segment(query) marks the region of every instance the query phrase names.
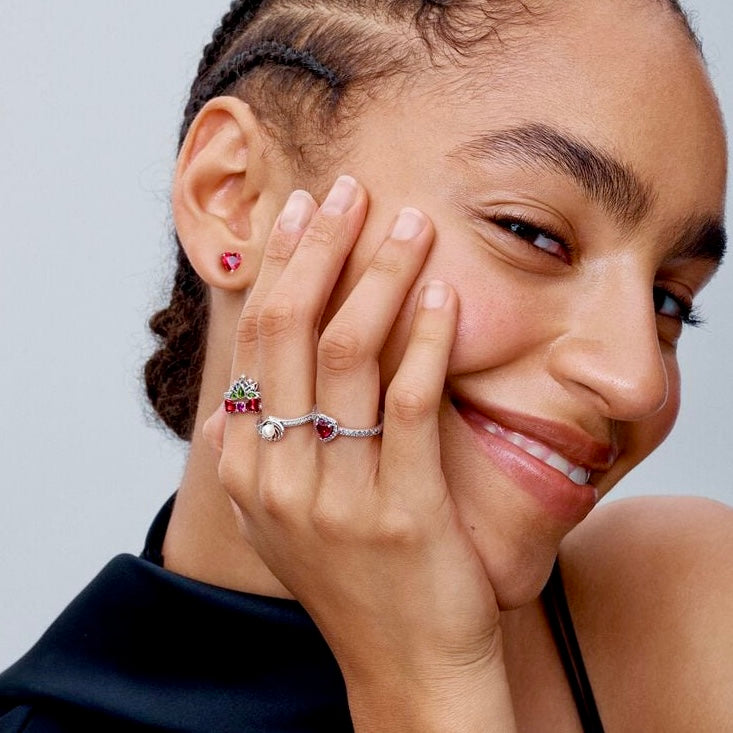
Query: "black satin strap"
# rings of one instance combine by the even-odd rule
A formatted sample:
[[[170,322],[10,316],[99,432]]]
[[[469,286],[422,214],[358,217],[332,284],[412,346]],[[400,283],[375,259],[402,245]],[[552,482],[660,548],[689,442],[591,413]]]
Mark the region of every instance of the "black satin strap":
[[[558,561],[556,560],[549,580],[541,596],[550,626],[574,699],[582,725],[584,733],[603,733],[603,727],[575,632],[566,597]]]

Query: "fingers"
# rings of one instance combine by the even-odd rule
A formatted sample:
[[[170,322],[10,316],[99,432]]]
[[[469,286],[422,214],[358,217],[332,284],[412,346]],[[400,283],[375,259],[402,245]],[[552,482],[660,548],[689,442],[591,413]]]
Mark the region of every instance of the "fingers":
[[[424,476],[424,481],[395,482],[385,489],[400,494],[406,506],[424,506],[432,499],[438,503],[444,500],[445,488],[440,478],[441,472],[438,427],[438,416],[451,349],[454,341],[458,312],[458,303],[455,291],[446,283],[434,279],[423,288],[404,357],[387,391],[385,402],[384,429],[380,462],[380,474],[398,476]]]
[[[315,355],[320,319],[346,259],[362,227],[367,207],[367,196],[363,188],[350,176],[340,176],[300,240],[283,272],[262,303],[257,323],[260,379],[263,395],[267,397],[268,412],[279,417],[291,418],[310,411],[315,401]]]
[[[307,191],[297,190],[292,192],[276,222],[265,248],[260,271],[250,294],[243,308],[238,325],[231,377],[232,382],[248,370],[252,370],[253,362],[257,358],[258,320],[263,301],[280,277],[317,208],[317,204]]]
[[[317,204],[307,192],[298,190],[291,193],[277,220],[265,247],[260,271],[241,313],[237,326],[231,374],[232,383],[243,374],[259,382],[261,371],[259,353],[258,318],[264,301],[281,276],[317,208]],[[222,484],[231,488],[231,495],[243,505],[254,482],[257,466],[254,459],[256,443],[260,440],[255,429],[256,415],[237,415],[225,420],[223,416],[223,410],[218,410],[206,423],[205,436],[210,445],[221,454],[219,473]],[[268,410],[268,395],[263,392],[262,409]]]
[[[347,426],[368,427],[375,423],[379,406],[380,388],[378,358],[396,317],[423,264],[433,237],[432,225],[424,214],[414,208],[404,208],[393,224],[391,233],[376,253],[369,266],[321,337],[318,350],[317,401],[320,411],[348,421]]]

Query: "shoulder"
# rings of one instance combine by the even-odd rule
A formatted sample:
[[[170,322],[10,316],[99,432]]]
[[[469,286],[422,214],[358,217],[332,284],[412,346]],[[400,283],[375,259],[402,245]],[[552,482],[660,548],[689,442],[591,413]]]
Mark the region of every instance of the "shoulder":
[[[577,622],[581,644],[604,694],[626,703],[608,711],[619,729],[659,729],[668,726],[676,730],[723,730],[728,724],[733,701],[733,509],[715,501],[689,497],[641,497],[601,505],[567,537],[560,554],[573,615]]]

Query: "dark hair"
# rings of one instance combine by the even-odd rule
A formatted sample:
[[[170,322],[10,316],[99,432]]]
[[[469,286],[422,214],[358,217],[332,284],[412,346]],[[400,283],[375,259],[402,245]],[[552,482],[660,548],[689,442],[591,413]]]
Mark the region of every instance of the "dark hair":
[[[539,17],[540,12],[521,0],[300,0],[234,0],[205,48],[191,90],[180,131],[179,150],[194,119],[207,101],[222,94],[234,94],[246,100],[295,165],[305,170],[324,158],[309,151],[324,147],[318,144],[369,96],[364,94],[376,83],[407,73],[421,65],[461,64],[484,42],[501,42],[505,29]],[[177,436],[188,441],[192,436],[204,363],[209,307],[207,287],[192,268],[177,237],[177,264],[169,305],[149,319],[159,347],[144,367],[148,398],[160,418]],[[699,43],[678,0],[658,0],[676,13],[698,48]]]

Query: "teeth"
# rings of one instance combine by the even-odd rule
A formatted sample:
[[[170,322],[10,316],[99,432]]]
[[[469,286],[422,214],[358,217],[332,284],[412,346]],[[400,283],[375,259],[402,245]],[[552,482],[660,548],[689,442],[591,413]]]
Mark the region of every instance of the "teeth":
[[[590,477],[590,472],[586,469],[582,467],[578,467],[571,472],[569,476],[570,480],[579,485],[586,485]]]
[[[535,443],[532,443],[525,448],[528,453],[534,457],[544,461],[544,460],[548,455],[549,451],[546,448]]]
[[[496,435],[506,440],[540,461],[562,473],[577,485],[584,485],[588,483],[590,476],[590,472],[587,468],[573,464],[563,456],[544,445],[512,431],[507,430],[496,423],[489,421],[484,424],[484,429],[492,435]]]
[[[556,453],[552,453],[544,462],[548,465],[554,468],[568,476],[574,468],[570,462],[560,455]]]
[[[507,440],[516,446],[524,449],[526,443],[526,439],[519,435],[515,433],[509,432],[503,437]]]

